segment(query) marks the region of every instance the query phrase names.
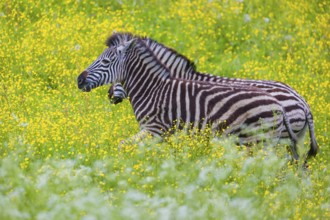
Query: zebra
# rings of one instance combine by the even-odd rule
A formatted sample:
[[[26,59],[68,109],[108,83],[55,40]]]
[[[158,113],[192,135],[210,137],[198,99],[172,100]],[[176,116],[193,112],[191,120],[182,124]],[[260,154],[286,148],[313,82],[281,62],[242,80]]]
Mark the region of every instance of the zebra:
[[[183,129],[190,126],[195,129],[202,130],[210,125],[213,132],[227,136],[232,134],[237,135],[240,144],[246,145],[263,140],[265,136],[272,140],[272,144],[276,144],[280,138],[284,129],[288,130],[292,142],[291,149],[294,159],[298,160],[299,156],[296,151],[296,137],[291,129],[283,107],[273,96],[254,88],[242,87],[173,78],[170,76],[169,69],[160,62],[143,40],[138,38],[123,42],[116,46],[111,46],[111,42],[117,39],[117,35],[112,35],[107,42],[107,48],[91,65],[78,76],[77,80],[78,88],[84,92],[88,92],[97,87],[107,84],[121,82],[128,96],[141,131],[128,140],[135,141],[149,135],[156,137],[161,137],[172,128]]]
[[[108,97],[110,101],[110,103],[115,104],[117,104],[123,101],[123,99],[127,98],[127,94],[123,87],[122,87],[121,83],[116,83],[115,85],[111,86],[110,87],[108,91]]]
[[[251,80],[216,76],[208,74],[197,72],[195,64],[187,58],[176,51],[161,44],[151,38],[136,36],[129,33],[116,33],[116,36],[111,39],[108,44],[111,46],[115,46],[119,44],[123,41],[128,41],[134,38],[140,38],[153,52],[159,61],[163,63],[170,71],[171,77],[186,79],[229,84],[233,86],[247,86],[262,90],[275,97],[284,108],[291,127],[295,134],[297,135],[299,140],[303,140],[305,136],[307,127],[309,128],[310,142],[310,149],[307,155],[307,159],[316,155],[318,151],[318,146],[315,138],[313,117],[309,106],[305,100],[291,87],[281,82],[264,80]],[[117,104],[121,102],[127,95],[120,82],[111,86],[108,92],[108,97],[112,103]],[[282,133],[282,138],[288,138],[289,134],[286,130]]]

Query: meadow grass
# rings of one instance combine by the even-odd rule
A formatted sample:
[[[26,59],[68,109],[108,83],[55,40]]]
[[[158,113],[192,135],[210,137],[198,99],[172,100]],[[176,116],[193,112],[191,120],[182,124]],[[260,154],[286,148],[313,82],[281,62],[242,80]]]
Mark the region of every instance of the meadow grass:
[[[21,0],[3,0],[0,5],[0,219],[196,219],[330,219],[330,149],[329,121],[330,97],[329,26],[330,14],[328,1],[289,0],[215,1],[164,1],[160,0],[144,1],[131,1]],[[77,89],[76,78],[105,48],[104,41],[114,30],[146,35],[182,53],[196,63],[199,71],[231,77],[277,80],[287,83],[297,90],[308,102],[314,115],[316,135],[321,150],[319,154],[309,162],[309,171],[302,170],[300,165],[291,165],[288,161],[286,148],[282,146],[272,149],[254,147],[252,156],[226,139],[208,140],[203,134],[193,136],[180,132],[158,144],[152,139],[138,144],[130,145],[118,153],[117,148],[119,142],[137,133],[139,129],[128,100],[116,106],[110,104],[107,98],[107,87],[101,87],[90,93],[82,93]],[[300,146],[300,154],[305,154],[310,141],[306,138],[304,146]]]

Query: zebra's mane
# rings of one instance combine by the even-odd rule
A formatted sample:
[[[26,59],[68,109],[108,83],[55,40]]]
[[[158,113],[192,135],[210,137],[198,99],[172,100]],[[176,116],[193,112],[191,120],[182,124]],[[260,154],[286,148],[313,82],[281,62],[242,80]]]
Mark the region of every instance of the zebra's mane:
[[[133,35],[129,33],[116,33],[111,36],[110,36],[106,42],[106,45],[109,47],[116,46],[124,44],[124,43],[134,39],[134,42],[135,48],[146,53],[156,61],[156,65],[158,65],[166,71],[162,73],[164,74],[165,78],[170,77],[170,71],[167,66],[164,65],[153,52],[150,47],[146,44],[145,40],[146,38],[138,36]]]
[[[157,45],[162,47],[169,51],[177,57],[179,57],[179,58],[187,63],[187,68],[191,68],[191,70],[196,71],[196,67],[195,63],[190,60],[185,56],[177,52],[177,51],[162,44],[157,42],[157,41],[150,38],[144,36],[134,35],[130,33],[126,32],[128,33],[115,33],[106,40],[106,46],[110,47],[115,46],[117,46],[123,44],[123,43],[133,39],[139,39],[145,42],[145,46],[148,47],[151,52],[154,53],[152,49],[150,47],[153,45]]]
[[[146,43],[149,47],[153,47],[151,46],[155,45],[159,47],[166,48],[167,51],[169,51],[177,57],[184,61],[187,64],[186,67],[189,68],[194,71],[198,71],[196,70],[196,66],[194,62],[190,60],[185,56],[179,53],[175,50],[164,45],[164,44],[157,42],[157,41],[150,38],[145,38]]]
[[[133,35],[133,34],[126,32],[128,33],[115,33],[110,36],[106,41],[105,44],[109,47],[121,45],[128,41],[132,40],[133,39],[139,39],[143,40],[147,38],[146,37],[142,37],[137,35]]]
[[[151,56],[156,62],[156,65],[160,66],[164,71],[162,72],[162,76],[166,78],[170,77],[170,71],[167,66],[163,64],[153,52],[147,45],[146,42],[139,38],[137,38],[135,42],[135,48],[140,49],[138,50],[145,52],[143,53],[148,53],[150,57]]]

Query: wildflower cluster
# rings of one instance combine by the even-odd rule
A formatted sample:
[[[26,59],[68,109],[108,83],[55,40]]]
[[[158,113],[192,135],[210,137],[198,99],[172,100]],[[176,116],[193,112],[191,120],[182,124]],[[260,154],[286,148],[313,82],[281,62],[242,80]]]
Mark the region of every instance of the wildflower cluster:
[[[131,1],[21,0],[5,0],[0,3],[0,211],[0,219],[104,219],[108,218],[157,219],[204,219],[224,218],[243,219],[262,218],[325,219],[330,218],[330,168],[329,164],[330,126],[330,100],[329,23],[330,17],[328,1],[289,0],[271,1],[189,1]],[[257,146],[249,153],[229,140],[213,140],[208,131],[201,134],[177,133],[161,142],[151,139],[136,143],[130,143],[118,152],[118,143],[137,133],[139,129],[128,100],[119,105],[109,105],[106,87],[99,88],[90,93],[82,93],[77,89],[76,78],[105,48],[104,41],[115,30],[148,36],[180,52],[196,63],[199,71],[230,77],[277,80],[288,84],[297,90],[308,102],[313,113],[317,139],[321,152],[309,162],[309,172],[304,171],[298,166],[290,164],[284,147],[280,146],[274,150]],[[310,139],[306,138],[304,147],[300,146],[302,154],[307,151]]]

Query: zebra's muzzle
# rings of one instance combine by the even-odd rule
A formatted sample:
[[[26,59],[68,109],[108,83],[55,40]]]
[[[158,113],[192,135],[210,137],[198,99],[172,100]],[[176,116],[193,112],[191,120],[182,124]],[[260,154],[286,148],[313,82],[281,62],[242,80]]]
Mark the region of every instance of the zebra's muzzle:
[[[92,87],[91,83],[86,80],[88,73],[89,72],[85,71],[83,72],[78,76],[77,80],[78,88],[81,90],[85,92],[89,92],[91,91],[93,87]]]
[[[88,84],[84,84],[82,85],[78,85],[78,88],[84,92],[90,92],[92,90],[92,86]]]
[[[91,86],[87,85],[85,86],[81,89],[83,92],[90,92],[92,90]]]

